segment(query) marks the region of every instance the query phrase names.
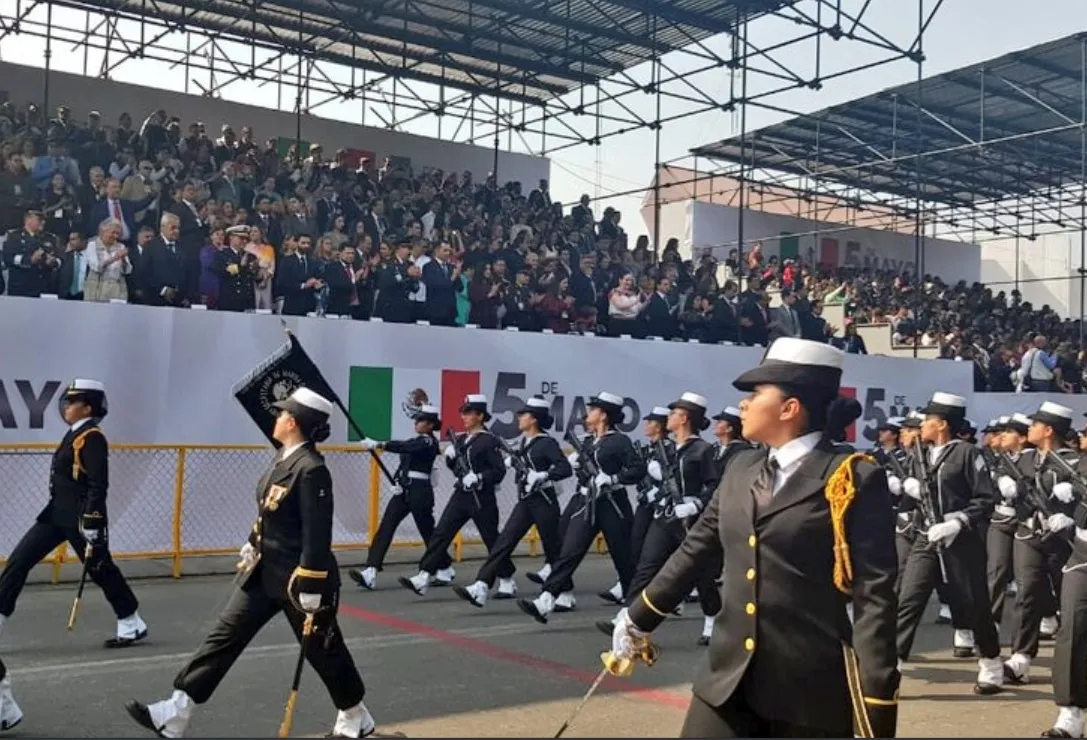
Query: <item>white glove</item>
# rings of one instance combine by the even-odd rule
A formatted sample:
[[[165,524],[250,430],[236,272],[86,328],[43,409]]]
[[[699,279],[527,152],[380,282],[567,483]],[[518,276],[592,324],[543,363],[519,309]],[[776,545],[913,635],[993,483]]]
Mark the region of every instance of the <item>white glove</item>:
[[[316,612],[320,606],[321,598],[322,598],[320,594],[313,594],[303,593],[299,595],[299,602],[302,610],[308,613]]]
[[[927,532],[927,538],[931,543],[936,544],[942,542],[949,546],[960,532],[963,526],[961,521],[957,518],[951,518],[946,521],[931,526]]]
[[[699,500],[693,497],[684,497],[683,502],[675,507],[674,512],[676,518],[685,519],[697,515],[701,508]]]
[[[364,451],[368,451],[376,449],[380,447],[380,443],[378,441],[370,439],[364,439],[359,442],[360,448]]]
[[[548,478],[548,473],[545,471],[529,471],[526,478],[527,489],[531,491]]]
[[[629,617],[626,607],[620,611],[615,623],[612,636],[612,655],[621,660],[632,660],[635,656],[635,642],[646,639],[648,633],[640,631],[634,626]]]
[[[504,456],[503,459],[504,466],[508,469],[510,469],[513,467],[513,463],[512,458],[508,456]]]
[[[893,474],[888,473],[887,478],[888,487],[891,493],[896,496],[900,496],[902,493],[902,480]]]
[[[651,460],[647,465],[647,472],[650,477],[657,481],[663,481],[663,476],[662,469],[658,460]]]
[[[616,481],[616,477],[600,471],[593,480],[598,489],[607,486],[611,485]]]
[[[236,567],[240,570],[251,570],[257,563],[259,555],[255,547],[251,543],[246,542],[239,552],[240,561]]]
[[[572,468],[576,470],[579,466],[579,455],[575,452],[571,452],[567,457],[567,459]]]
[[[1059,482],[1054,485],[1052,491],[1051,495],[1062,503],[1071,503],[1073,499],[1073,489],[1071,483],[1065,482]]]
[[[997,486],[1003,498],[1010,501],[1016,498],[1018,492],[1016,482],[1010,477],[1005,475],[999,477],[997,480]]]
[[[653,487],[647,491],[646,490],[645,496],[646,502],[652,504],[655,500],[659,493],[659,487]]]
[[[446,448],[445,453],[444,452],[446,458],[451,461],[456,458],[456,450],[453,444],[449,444]]]
[[[81,531],[85,539],[92,544],[96,542],[100,534],[100,530],[94,529],[85,529]]]
[[[1068,528],[1074,526],[1075,522],[1070,516],[1062,513],[1057,513],[1050,516],[1046,521],[1046,528],[1051,532],[1056,533]]]
[[[915,478],[909,477],[902,482],[902,491],[908,496],[916,500],[920,500],[921,497],[922,487],[919,481]]]
[[[479,476],[472,472],[468,472],[461,480],[462,487],[465,489],[473,488],[479,481]]]

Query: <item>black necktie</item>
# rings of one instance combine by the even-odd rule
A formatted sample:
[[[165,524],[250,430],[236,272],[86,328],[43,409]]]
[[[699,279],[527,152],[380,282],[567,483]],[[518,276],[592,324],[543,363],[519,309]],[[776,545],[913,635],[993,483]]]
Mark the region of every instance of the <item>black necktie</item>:
[[[303,271],[305,274],[307,271],[307,264],[306,257],[304,256],[300,256],[301,263]]]
[[[769,506],[772,500],[774,483],[776,474],[780,467],[775,458],[768,456],[760,468],[759,474],[753,486],[753,492],[757,508],[763,508]]]

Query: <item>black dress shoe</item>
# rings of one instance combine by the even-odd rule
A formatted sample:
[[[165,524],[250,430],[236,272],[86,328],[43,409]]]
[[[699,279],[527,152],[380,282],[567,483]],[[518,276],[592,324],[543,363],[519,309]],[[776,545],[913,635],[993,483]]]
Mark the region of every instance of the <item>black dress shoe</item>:
[[[609,590],[605,590],[598,593],[598,597],[607,602],[612,604],[621,605],[623,599],[619,598],[616,598],[613,593]]]
[[[104,641],[104,647],[108,649],[117,649],[129,647],[140,641],[144,640],[148,634],[148,630],[143,630],[135,636],[130,638],[110,638]]]
[[[979,683],[974,685],[974,693],[983,696],[994,695],[1003,691],[1003,687],[993,684],[983,684]]]
[[[398,583],[403,587],[413,592],[419,596],[425,596],[422,591],[418,590],[409,577],[402,576],[398,578]]]
[[[159,728],[156,727],[150,715],[148,707],[144,704],[133,700],[126,703],[125,708],[129,715],[141,726],[153,732],[159,737],[164,737]]]
[[[699,637],[698,644],[700,646],[705,647],[710,645],[710,637],[704,636],[705,635]]]
[[[953,654],[955,658],[969,658],[974,657],[975,649],[971,647],[953,647]]]
[[[459,597],[473,605],[479,608],[483,607],[468,590],[467,588],[461,585],[454,585],[452,588],[453,592]]]
[[[1071,738],[1072,736],[1066,731],[1060,728],[1053,727],[1043,732],[1040,736],[1048,738]]]
[[[612,621],[604,620],[599,620],[595,622],[596,629],[602,633],[610,637],[613,635],[615,626]]]
[[[1004,663],[1003,671],[1005,682],[1014,685],[1024,685],[1028,683],[1026,676],[1018,674],[1008,665]]]
[[[373,587],[365,582],[365,580],[362,576],[362,571],[358,569],[348,569],[347,573],[352,580],[359,586],[367,590],[373,591]]]
[[[545,615],[541,614],[532,600],[524,599],[518,599],[517,604],[523,613],[532,617],[541,624],[547,624],[547,618]]]
[[[544,585],[544,579],[540,577],[537,572],[526,572],[526,578],[533,583],[540,585]]]

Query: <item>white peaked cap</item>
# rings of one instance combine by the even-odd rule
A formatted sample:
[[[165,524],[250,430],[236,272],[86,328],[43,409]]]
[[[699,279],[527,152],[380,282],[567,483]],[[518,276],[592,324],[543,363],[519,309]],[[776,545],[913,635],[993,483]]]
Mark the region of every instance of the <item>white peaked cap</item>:
[[[829,344],[789,337],[784,337],[775,340],[768,349],[763,361],[775,361],[805,365],[820,366],[840,369],[844,366],[845,353]]]
[[[651,411],[651,415],[656,416],[664,416],[666,417],[670,415],[670,410],[666,407],[658,406],[654,406]]]
[[[916,410],[911,410],[906,418],[909,419],[923,419],[925,415]]]
[[[331,416],[335,407],[331,402],[308,388],[300,387],[291,394],[290,399],[300,405],[326,415]]]
[[[692,392],[684,392],[679,400],[704,408],[707,408],[708,403],[707,398]]]
[[[596,395],[596,397],[599,401],[621,407],[624,405],[624,399],[620,396],[607,392],[601,392]]]
[[[987,426],[991,428],[992,427],[996,426],[1000,423],[1002,423],[997,419],[990,419],[987,424]]]
[[[487,397],[482,394],[470,394],[465,397],[465,404],[487,404]]]
[[[935,392],[931,399],[931,403],[945,406],[965,409],[967,405],[966,399],[960,396],[943,392]]]
[[[896,417],[898,416],[888,418],[886,423],[893,426],[900,427],[903,423],[905,421],[905,417]]]
[[[1028,426],[1032,423],[1031,419],[1027,416],[1021,413],[1014,413],[1010,418],[1009,422]]]
[[[1074,410],[1059,404],[1045,400],[1039,408],[1038,414],[1046,414],[1070,420],[1074,418]]]
[[[75,378],[67,389],[71,391],[77,390],[82,391],[94,391],[105,392],[105,387],[103,383],[97,380],[81,378]]]
[[[430,405],[423,405],[419,407],[419,413],[423,414],[439,416],[440,414],[440,409],[434,406]]]
[[[533,397],[530,397],[526,403],[527,407],[550,410],[550,404],[545,399]]]
[[[1002,415],[997,419],[997,423],[1002,425],[1010,422],[1011,417],[1006,415]]]
[[[724,410],[724,414],[731,416],[740,417],[741,413],[740,409],[730,406]]]

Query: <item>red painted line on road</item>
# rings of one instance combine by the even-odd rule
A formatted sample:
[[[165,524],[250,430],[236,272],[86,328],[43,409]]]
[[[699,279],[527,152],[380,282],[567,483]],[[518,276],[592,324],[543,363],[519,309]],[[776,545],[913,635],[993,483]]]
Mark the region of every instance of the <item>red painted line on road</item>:
[[[484,641],[463,636],[413,621],[340,603],[339,612],[353,618],[405,633],[427,638],[440,643],[460,648],[498,660],[540,670],[585,684],[586,688],[597,676],[584,670],[546,659],[510,650]],[[635,686],[629,680],[607,676],[600,686],[616,691],[635,695],[637,698],[685,711],[690,703],[688,698],[664,691]]]

